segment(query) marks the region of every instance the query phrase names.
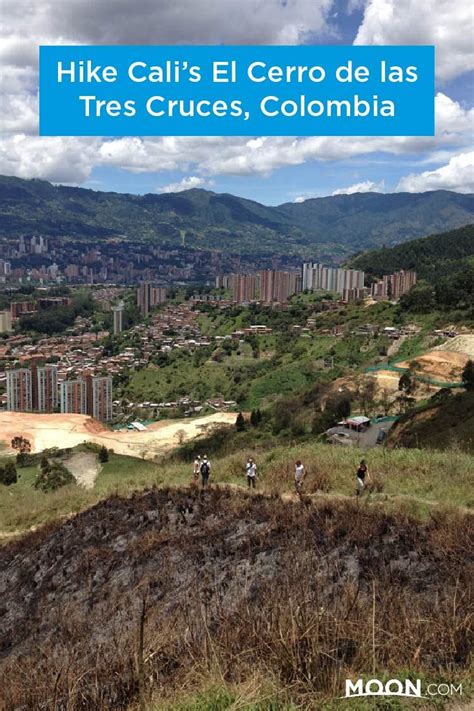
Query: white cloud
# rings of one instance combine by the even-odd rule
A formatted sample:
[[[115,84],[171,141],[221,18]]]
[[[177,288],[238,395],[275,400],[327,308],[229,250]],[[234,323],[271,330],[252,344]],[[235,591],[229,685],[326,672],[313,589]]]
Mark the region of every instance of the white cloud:
[[[207,183],[204,179],[197,176],[190,176],[184,178],[178,182],[171,183],[167,185],[158,188],[157,191],[162,193],[166,193],[179,192],[190,189],[195,188],[201,187]]]
[[[376,192],[384,192],[384,182],[383,180],[378,183],[368,180],[351,185],[346,188],[341,188],[336,190],[332,192],[332,196],[341,195],[345,194],[349,195],[357,193]]]
[[[26,178],[40,178],[56,182],[81,184],[89,177],[96,158],[98,141],[85,138],[76,138],[36,137],[19,134],[7,138],[0,143],[0,173]]]
[[[397,187],[397,191],[416,192],[421,192],[433,190],[453,190],[458,192],[467,193],[474,192],[474,151],[453,156],[450,160],[449,163],[435,170],[427,171],[417,174],[411,174],[402,178]]]
[[[295,204],[296,203],[303,203],[307,198],[303,196],[299,196],[294,199]]]
[[[474,68],[474,14],[471,0],[427,0],[370,0],[366,6],[363,20],[359,28],[354,44],[403,45],[433,44],[436,48],[436,60],[437,76],[442,80],[450,79]]]
[[[86,6],[85,0],[3,0],[0,16],[0,30],[3,40],[0,50],[2,125],[4,137],[0,141],[0,172],[25,177],[41,177],[57,182],[80,182],[88,179],[95,166],[110,166],[133,172],[181,171],[195,180],[205,180],[214,175],[269,175],[279,167],[300,165],[309,161],[349,160],[354,157],[382,153],[392,156],[418,156],[431,168],[468,149],[472,141],[473,109],[467,110],[441,92],[436,98],[436,137],[250,137],[79,138],[49,138],[37,136],[37,69],[39,44],[132,43],[154,44],[209,43],[244,43],[255,44],[302,43],[329,32],[335,0],[229,0],[225,2],[185,0],[165,3],[154,0],[114,0],[112,13],[109,0],[96,0]],[[410,0],[367,0],[365,14],[355,42],[382,43],[437,42],[439,66],[443,77],[452,76],[468,67],[472,59],[467,0],[458,0],[455,6],[447,0],[428,0],[423,4]],[[350,8],[359,7],[365,0],[351,0]]]
[[[86,13],[84,0],[57,0],[40,3],[47,6],[47,17],[42,19],[42,23],[49,22],[55,34],[73,33],[80,41],[102,44],[111,43],[177,44],[194,43],[292,44],[302,41],[308,33],[318,33],[326,27],[326,16],[332,6],[332,0],[265,0],[227,0],[223,3],[212,0],[179,0],[167,3],[154,0],[115,0],[112,13],[109,0],[101,0],[88,4]]]
[[[309,161],[347,160],[355,156],[369,156],[376,152],[396,156],[419,155],[422,151],[424,161],[433,153],[433,161],[442,154],[444,162],[454,153],[464,152],[471,146],[474,109],[467,110],[443,94],[438,94],[436,98],[437,137],[263,137],[251,139],[247,137],[173,137],[151,138],[127,137],[114,139],[66,138],[50,138],[22,135],[16,143],[13,135],[7,135],[0,143],[0,172],[26,177],[43,177],[57,182],[65,179],[64,174],[77,174],[76,182],[87,178],[94,166],[110,166],[136,173],[179,170],[201,178],[218,175],[268,175],[280,167],[302,164]],[[31,104],[25,101],[21,126],[33,123]]]

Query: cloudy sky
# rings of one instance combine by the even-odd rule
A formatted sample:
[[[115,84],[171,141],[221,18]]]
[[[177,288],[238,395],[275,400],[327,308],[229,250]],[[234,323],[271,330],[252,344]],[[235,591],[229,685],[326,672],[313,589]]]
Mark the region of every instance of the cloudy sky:
[[[474,57],[472,0],[282,0],[2,0],[0,12],[1,41],[0,50],[1,103],[0,174],[34,177],[96,189],[135,192],[169,192],[197,186],[237,194],[271,204],[345,192],[450,190],[474,192]],[[90,138],[39,138],[37,114],[38,44],[200,44],[435,44],[437,56],[436,133],[435,138],[240,137]]]

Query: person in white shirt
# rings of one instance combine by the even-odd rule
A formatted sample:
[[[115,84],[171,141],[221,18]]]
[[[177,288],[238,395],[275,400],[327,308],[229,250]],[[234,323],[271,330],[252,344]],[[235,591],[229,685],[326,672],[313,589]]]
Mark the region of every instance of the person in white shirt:
[[[254,460],[250,457],[249,457],[246,464],[246,473],[248,485],[248,488],[255,488],[256,484],[256,473],[257,469]]]
[[[305,475],[305,469],[301,461],[297,460],[295,464],[295,488],[297,495],[301,495],[302,485]]]
[[[199,454],[194,461],[193,468],[193,477],[195,481],[197,480],[200,474],[201,461],[201,457]]]

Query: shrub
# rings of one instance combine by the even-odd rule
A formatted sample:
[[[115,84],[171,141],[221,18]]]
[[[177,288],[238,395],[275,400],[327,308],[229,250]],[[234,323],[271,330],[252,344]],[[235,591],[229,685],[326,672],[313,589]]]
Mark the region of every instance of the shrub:
[[[99,450],[98,455],[99,462],[104,463],[108,462],[109,458],[109,453],[106,447],[102,446]]]
[[[462,379],[466,390],[471,392],[474,391],[474,364],[473,360],[468,360],[466,363],[462,373]]]
[[[41,467],[37,475],[34,485],[35,488],[40,489],[45,492],[54,491],[61,487],[76,482],[70,471],[62,464],[55,460],[51,465],[48,461],[47,466]]]
[[[8,461],[4,467],[0,467],[0,484],[7,486],[11,485],[17,482],[17,472],[13,461]]]
[[[243,415],[240,411],[236,419],[235,426],[237,431],[243,431],[246,429],[245,420]]]

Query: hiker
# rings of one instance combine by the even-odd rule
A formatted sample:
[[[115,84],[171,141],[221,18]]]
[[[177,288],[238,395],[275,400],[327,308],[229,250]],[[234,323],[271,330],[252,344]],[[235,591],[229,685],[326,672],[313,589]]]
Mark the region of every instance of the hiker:
[[[194,461],[193,468],[193,477],[195,481],[198,479],[200,473],[201,465],[201,457],[199,454]]]
[[[249,457],[246,464],[246,474],[247,478],[248,488],[255,488],[256,484],[256,473],[257,469],[254,460],[250,457]]]
[[[305,469],[301,461],[297,460],[295,464],[295,489],[297,494],[301,496],[302,485],[305,475]]]
[[[211,465],[209,460],[205,454],[201,462],[200,466],[200,470],[202,485],[203,488],[206,488],[208,484],[211,469]]]
[[[359,496],[363,491],[365,487],[365,477],[370,480],[370,477],[367,465],[365,459],[361,459],[356,476],[356,496]]]

